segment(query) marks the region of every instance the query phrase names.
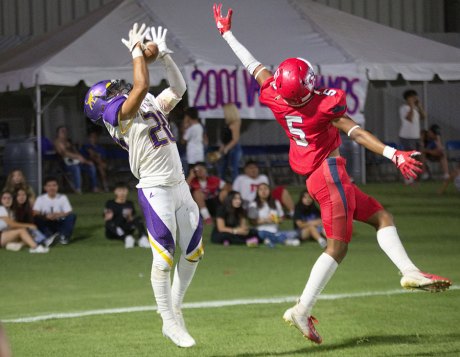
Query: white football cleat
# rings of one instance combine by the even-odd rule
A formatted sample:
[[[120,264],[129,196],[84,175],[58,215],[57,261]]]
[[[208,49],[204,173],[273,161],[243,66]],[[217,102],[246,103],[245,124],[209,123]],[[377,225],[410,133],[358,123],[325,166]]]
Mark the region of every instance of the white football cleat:
[[[167,326],[163,326],[162,331],[163,335],[171,340],[175,344],[179,347],[186,348],[192,347],[196,344],[195,340],[181,327],[177,323]]]
[[[419,271],[413,271],[403,275],[400,282],[402,287],[406,289],[417,289],[434,292],[439,292],[447,290],[452,284],[450,279],[432,274]]]
[[[303,315],[295,313],[295,306],[285,311],[283,318],[289,325],[294,326],[302,333],[304,337],[308,339],[317,344],[322,344],[322,339],[314,326],[318,322],[315,317],[311,316]]]

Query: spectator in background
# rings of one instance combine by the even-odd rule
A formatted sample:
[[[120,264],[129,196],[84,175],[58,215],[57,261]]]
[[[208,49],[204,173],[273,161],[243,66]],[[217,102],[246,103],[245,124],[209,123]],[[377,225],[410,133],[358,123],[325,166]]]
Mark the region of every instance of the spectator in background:
[[[430,126],[429,130],[422,132],[422,146],[420,150],[422,154],[422,160],[425,164],[424,167],[426,171],[422,174],[422,178],[428,178],[427,174],[429,175],[427,171],[429,169],[426,163],[428,161],[436,162],[440,162],[443,173],[443,179],[448,181],[450,174],[449,176],[449,171],[447,158],[441,138],[441,130],[438,124],[434,124]]]
[[[233,190],[240,192],[245,207],[256,198],[256,193],[258,185],[262,183],[269,185],[269,180],[267,176],[260,173],[259,167],[255,161],[250,160],[246,162],[244,169],[244,173],[238,176],[233,183]],[[274,199],[280,201],[291,217],[294,213],[294,203],[291,196],[284,186],[276,186],[271,193]]]
[[[221,144],[219,148],[219,152],[221,156],[218,168],[219,175],[224,181],[226,178],[226,174],[227,166],[230,165],[232,182],[235,180],[239,173],[239,166],[242,155],[242,148],[239,142],[241,126],[241,119],[237,107],[232,103],[223,105],[225,124],[221,133]]]
[[[197,162],[204,162],[204,144],[203,140],[204,134],[204,130],[198,115],[198,110],[194,107],[190,107],[184,110],[184,127],[185,131],[182,139],[186,142],[186,156],[189,172]]]
[[[104,191],[108,193],[107,167],[107,154],[105,148],[98,142],[100,134],[100,130],[98,126],[97,129],[92,129],[88,134],[88,142],[82,146],[80,151],[83,157],[87,160],[91,161],[95,166],[99,175],[102,185]]]
[[[399,113],[401,124],[399,132],[400,142],[403,150],[419,150],[421,128],[420,121],[426,119],[426,114],[415,90],[409,89],[404,92],[403,95],[405,103],[400,106]]]
[[[35,193],[32,187],[28,184],[25,176],[23,172],[19,169],[13,169],[8,175],[3,191],[7,191],[15,195],[18,189],[25,189],[29,198],[30,204],[33,205],[36,197]]]
[[[321,218],[321,212],[314,202],[307,190],[303,190],[300,195],[299,200],[295,207],[295,211],[293,219],[294,223],[294,229],[296,229],[301,240],[305,241],[309,239],[314,239],[322,248],[326,248],[327,242],[326,237]]]
[[[76,220],[76,216],[72,211],[72,207],[66,195],[58,193],[59,187],[57,178],[53,177],[47,177],[44,182],[44,189],[45,193],[37,197],[33,207],[34,221],[40,231],[49,236],[55,233],[59,233],[59,239],[60,243],[65,245],[69,243],[72,235]]]
[[[96,168],[93,162],[83,157],[76,148],[69,138],[67,129],[65,126],[61,126],[56,129],[57,135],[54,142],[56,152],[62,159],[65,165],[67,171],[71,174],[73,182],[73,188],[77,194],[82,192],[82,182],[81,174],[82,170],[88,173],[90,180],[91,189],[94,193],[99,191],[97,184],[97,177]]]
[[[245,244],[249,247],[254,247],[258,245],[257,231],[249,227],[246,212],[242,205],[242,200],[240,194],[235,191],[230,191],[225,200],[222,206],[218,207],[216,217],[216,224],[211,235],[211,242],[224,245],[237,244]]]
[[[290,246],[299,246],[300,242],[297,238],[297,231],[279,231],[279,225],[285,216],[280,202],[272,198],[269,185],[264,183],[260,183],[257,188],[256,197],[255,201],[251,202],[248,208],[248,215],[252,222],[256,227],[258,237],[268,246],[272,247],[276,244],[284,244]]]
[[[107,239],[114,239],[123,240],[126,248],[133,248],[135,244],[135,240],[133,235],[136,230],[139,237],[138,246],[144,248],[150,248],[150,244],[148,239],[146,230],[142,218],[136,214],[135,207],[133,201],[128,200],[129,188],[127,184],[119,182],[115,185],[114,194],[114,199],[108,200],[105,205],[104,213],[105,227],[105,234]]]
[[[4,247],[8,250],[17,251],[21,249],[24,245],[28,245],[30,253],[48,253],[49,248],[35,242],[33,238],[27,230],[29,228],[33,229],[37,227],[32,224],[17,223],[11,216],[10,208],[12,207],[13,197],[10,192],[4,191],[1,196],[0,215],[0,247]]]
[[[40,231],[34,223],[34,219],[33,215],[32,206],[26,190],[21,188],[17,190],[12,202],[11,200],[6,204],[5,202],[5,207],[11,219],[13,219],[19,224],[18,227],[23,223],[22,227],[27,228],[36,243],[42,245],[46,247],[50,247],[59,234],[55,233],[48,237],[42,232]]]
[[[205,163],[201,162],[202,163],[196,163],[189,173],[187,180],[191,190],[192,196],[199,207],[201,216],[206,224],[212,224],[212,217],[215,217],[217,209],[223,202],[228,193],[231,189],[231,185],[227,183],[219,177],[208,175],[207,169]]]

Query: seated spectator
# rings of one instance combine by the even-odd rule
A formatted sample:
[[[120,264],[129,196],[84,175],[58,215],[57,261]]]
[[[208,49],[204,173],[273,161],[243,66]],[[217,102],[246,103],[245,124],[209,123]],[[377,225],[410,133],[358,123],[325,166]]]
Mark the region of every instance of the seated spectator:
[[[241,196],[244,201],[245,208],[251,202],[255,200],[257,187],[262,183],[269,185],[269,180],[267,176],[263,174],[260,174],[259,167],[255,161],[249,160],[244,167],[244,174],[238,175],[233,184],[233,190],[240,192]],[[294,213],[294,203],[291,196],[284,186],[276,186],[272,191],[272,195],[274,199],[280,201],[283,206],[291,217]]]
[[[444,181],[440,190],[439,191],[440,194],[444,194],[446,191],[450,183],[453,182],[455,187],[459,193],[460,191],[460,163],[456,168],[452,170],[450,174],[448,179]]]
[[[57,178],[53,177],[47,177],[44,182],[44,189],[45,193],[37,197],[33,207],[34,222],[40,231],[49,236],[55,233],[59,233],[59,240],[61,244],[66,245],[70,242],[76,220],[76,216],[72,211],[72,207],[66,195],[58,193],[59,187]]]
[[[21,188],[26,190],[31,206],[34,203],[36,196],[34,191],[32,187],[28,184],[25,176],[23,172],[18,169],[13,169],[9,174],[6,180],[5,187],[4,185],[3,191],[7,191],[12,193],[14,195],[16,194],[17,190]]]
[[[290,246],[299,246],[300,242],[297,238],[297,231],[279,231],[279,223],[284,219],[284,212],[280,202],[272,198],[269,185],[262,183],[258,185],[255,201],[251,202],[248,209],[248,215],[252,222],[256,227],[259,239],[263,240],[264,244],[272,247],[276,244],[284,244]]]
[[[304,190],[300,195],[299,200],[295,207],[295,211],[293,219],[294,223],[294,228],[298,231],[300,239],[303,241],[310,239],[316,240],[322,248],[326,248],[327,244],[327,241],[321,218],[321,214],[319,208],[315,205],[314,201],[309,194],[307,190]]]
[[[84,158],[92,162],[95,166],[99,175],[102,185],[104,191],[108,193],[107,167],[107,160],[106,162],[107,155],[106,151],[104,147],[98,143],[100,133],[95,129],[94,129],[89,132],[88,137],[88,142],[82,146],[80,151]]]
[[[82,183],[81,172],[83,171],[88,173],[90,180],[91,189],[94,193],[99,191],[97,184],[97,177],[96,168],[93,162],[83,157],[76,148],[69,138],[67,128],[63,126],[56,128],[57,135],[54,142],[56,152],[63,160],[66,170],[71,174],[73,183],[73,188],[76,193],[82,193]]]
[[[50,247],[59,234],[55,233],[48,237],[38,229],[34,223],[34,219],[33,215],[32,206],[26,190],[22,188],[19,188],[16,193],[14,197],[14,201],[10,207],[5,206],[11,218],[15,218],[16,222],[27,224],[25,226],[34,239],[36,243],[44,245],[46,247]],[[32,227],[30,226],[32,223]]]
[[[449,179],[449,171],[447,157],[446,153],[445,153],[441,138],[441,133],[440,128],[436,123],[430,126],[429,131],[422,131],[422,146],[421,150],[422,156],[422,161],[425,162],[425,169],[429,169],[426,164],[426,161],[440,162],[443,173],[443,179],[445,180]],[[428,178],[430,174],[426,171],[422,174],[422,178]]]
[[[108,200],[105,205],[104,211],[105,229],[106,238],[113,239],[123,240],[126,248],[133,248],[135,244],[135,240],[133,235],[136,230],[139,237],[138,246],[144,248],[150,248],[150,245],[145,227],[141,217],[136,215],[135,207],[133,201],[127,199],[129,194],[129,189],[127,184],[123,183],[116,183],[114,190],[114,199]]]
[[[258,246],[257,231],[249,228],[245,209],[242,206],[242,200],[239,193],[235,191],[230,191],[225,200],[222,206],[218,207],[216,217],[216,224],[211,235],[211,242],[224,245],[237,244],[245,244],[250,247]]]
[[[210,224],[213,222],[211,217],[215,217],[216,213],[217,207],[221,205],[231,188],[230,184],[227,183],[218,177],[216,176],[209,176],[205,164],[201,162],[194,165],[193,169],[189,173],[187,180],[191,190],[192,195],[200,210],[200,213],[205,223]]]
[[[24,245],[28,245],[30,253],[48,253],[49,248],[36,243],[26,228],[36,228],[36,226],[32,224],[19,223],[10,217],[10,213],[8,212],[13,202],[13,197],[10,192],[4,191],[1,196],[0,215],[0,247],[4,247],[9,250],[16,251],[20,250]]]

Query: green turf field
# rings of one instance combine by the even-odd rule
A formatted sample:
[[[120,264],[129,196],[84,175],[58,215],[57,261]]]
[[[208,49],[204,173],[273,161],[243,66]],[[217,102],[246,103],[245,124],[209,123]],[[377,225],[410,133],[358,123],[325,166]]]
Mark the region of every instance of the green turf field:
[[[179,349],[161,335],[160,317],[153,311],[154,301],[150,281],[151,252],[140,248],[125,250],[121,243],[106,240],[103,235],[101,210],[109,194],[89,194],[81,196],[69,196],[78,216],[74,242],[68,246],[55,246],[49,254],[40,255],[0,250],[0,319],[6,321],[26,317],[133,307],[142,307],[144,311],[54,319],[35,322],[3,322],[15,356],[279,356],[315,355],[320,356],[460,356],[460,292],[458,284],[449,292],[437,294],[423,293],[401,293],[397,270],[379,248],[372,229],[360,223],[355,223],[355,232],[348,255],[323,293],[324,299],[319,301],[313,312],[320,322],[317,328],[325,341],[318,347],[303,339],[296,329],[285,324],[281,317],[292,302],[237,304],[242,299],[293,298],[301,293],[312,265],[321,251],[317,243],[306,243],[300,247],[252,248],[205,244],[205,255],[186,298],[186,303],[229,301],[234,306],[193,308],[183,309],[188,328],[198,345],[188,350]],[[453,192],[441,197],[435,193],[439,185],[433,182],[414,187],[405,187],[399,184],[372,184],[364,187],[365,191],[375,196],[394,214],[400,234],[413,261],[424,270],[449,277],[457,284],[460,280],[460,195]],[[209,241],[210,227],[205,228],[205,242]],[[291,188],[296,199],[301,188]],[[287,229],[291,227],[291,221],[282,224]],[[358,297],[359,293],[378,294]],[[137,200],[133,191],[130,199]]]

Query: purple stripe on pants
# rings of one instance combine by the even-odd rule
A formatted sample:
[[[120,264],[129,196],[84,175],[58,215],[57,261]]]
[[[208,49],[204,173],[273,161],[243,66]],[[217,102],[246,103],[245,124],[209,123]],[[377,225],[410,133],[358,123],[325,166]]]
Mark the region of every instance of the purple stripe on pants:
[[[187,248],[186,254],[188,254],[194,250],[197,246],[202,236],[203,228],[203,220],[201,216],[200,216],[199,220],[198,225],[195,231]]]
[[[163,247],[173,256],[175,251],[175,245],[174,240],[170,231],[153,209],[150,205],[147,198],[146,198],[142,189],[138,189],[138,197],[139,203],[141,207],[145,217],[147,229],[152,237],[156,241]]]

